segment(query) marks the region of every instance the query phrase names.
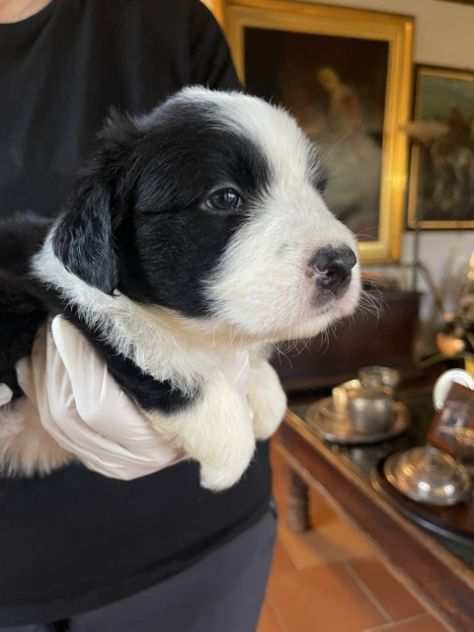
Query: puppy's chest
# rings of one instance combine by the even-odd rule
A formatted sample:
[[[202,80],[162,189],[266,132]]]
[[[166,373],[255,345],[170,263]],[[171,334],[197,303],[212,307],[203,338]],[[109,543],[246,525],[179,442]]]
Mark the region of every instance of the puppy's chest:
[[[219,372],[223,374],[228,385],[240,395],[246,397],[249,389],[250,371],[251,364],[249,351],[244,350],[232,351],[234,352],[217,353],[210,359],[208,371],[203,372],[203,381],[210,380],[215,372]]]
[[[170,402],[166,408],[166,412],[178,412],[180,408],[188,406],[200,399],[205,399],[209,391],[213,389],[215,383],[219,382],[224,384],[240,398],[245,400],[249,391],[251,370],[250,353],[245,350],[238,350],[222,352],[211,352],[205,353],[201,350],[195,354],[190,350],[184,352],[188,357],[188,365],[189,371],[180,375],[179,370],[182,366],[182,362],[179,362],[178,370],[174,374],[172,380],[151,378],[154,382],[149,386],[155,397],[161,393],[167,391],[166,402]],[[161,368],[158,361],[153,370],[154,375],[159,374]],[[173,358],[169,357],[166,369],[173,365]],[[163,401],[159,401],[158,410],[164,411]],[[140,370],[141,380],[143,375]]]
[[[174,374],[172,379],[157,379],[134,364],[121,357],[118,363],[116,358],[112,361],[111,371],[127,393],[132,396],[145,411],[157,411],[161,413],[172,415],[180,412],[189,407],[198,400],[206,399],[208,391],[212,389],[214,382],[223,377],[226,385],[242,399],[246,399],[250,385],[250,357],[248,351],[237,351],[230,353],[216,353],[210,354],[204,359],[201,351],[198,358],[193,358],[193,353],[189,352],[189,362],[193,367],[193,380],[187,375]],[[155,375],[161,370],[158,362],[153,371]]]
[[[119,352],[111,342],[86,326],[75,314],[71,319],[103,358],[107,365],[111,374],[128,396],[134,399],[140,407],[147,411],[157,411],[164,414],[173,415],[191,406],[195,401],[206,397],[206,392],[217,375],[223,376],[227,385],[241,397],[245,399],[249,387],[250,365],[250,353],[246,350],[211,350],[188,348],[174,348],[166,344],[162,346],[151,339],[146,355],[139,349],[135,349],[133,344],[129,347],[131,351],[130,355]]]

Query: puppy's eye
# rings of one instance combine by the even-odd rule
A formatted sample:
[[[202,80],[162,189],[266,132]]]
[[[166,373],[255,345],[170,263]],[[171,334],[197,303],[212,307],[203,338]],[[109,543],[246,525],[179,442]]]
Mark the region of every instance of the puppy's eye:
[[[321,165],[320,164],[313,178],[313,184],[320,194],[324,194],[327,188],[329,176],[327,168]]]
[[[210,195],[205,204],[206,209],[221,211],[230,211],[239,209],[241,206],[243,201],[241,196],[234,188],[223,188]]]
[[[319,192],[319,193],[324,194],[327,188],[328,182],[328,177],[327,173],[323,173],[318,179],[316,185],[316,187]]]

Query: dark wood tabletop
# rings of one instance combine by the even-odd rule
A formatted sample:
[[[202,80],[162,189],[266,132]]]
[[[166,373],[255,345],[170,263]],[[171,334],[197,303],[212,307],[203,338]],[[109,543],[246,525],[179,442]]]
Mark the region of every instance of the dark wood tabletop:
[[[391,499],[373,485],[369,476],[361,473],[363,469],[353,467],[350,460],[319,438],[304,420],[301,410],[296,407],[298,414],[289,409],[283,423],[275,438],[275,445],[289,470],[290,476],[288,524],[296,531],[310,528],[307,503],[309,487],[313,487],[325,495],[335,508],[358,527],[367,536],[391,571],[428,607],[456,632],[472,632],[474,628],[474,549],[470,561],[464,554],[466,547],[456,550],[456,544],[449,546],[430,532],[418,526],[401,513]]]

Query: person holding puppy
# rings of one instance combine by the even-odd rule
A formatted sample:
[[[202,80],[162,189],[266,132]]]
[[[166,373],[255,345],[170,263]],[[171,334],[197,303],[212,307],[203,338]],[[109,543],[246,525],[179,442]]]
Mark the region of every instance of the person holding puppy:
[[[200,487],[198,465],[187,461],[172,463],[156,472],[124,482],[100,475],[78,464],[68,465],[43,478],[0,478],[0,628],[16,632],[67,630],[74,632],[188,632],[250,632],[256,627],[270,566],[275,533],[267,444],[260,442],[255,457],[241,481],[218,495]],[[0,135],[0,217],[25,209],[49,218],[59,214],[73,180],[112,106],[132,114],[143,114],[185,85],[201,84],[228,91],[239,87],[223,35],[209,11],[197,0],[33,0],[0,0],[0,76],[2,128]]]

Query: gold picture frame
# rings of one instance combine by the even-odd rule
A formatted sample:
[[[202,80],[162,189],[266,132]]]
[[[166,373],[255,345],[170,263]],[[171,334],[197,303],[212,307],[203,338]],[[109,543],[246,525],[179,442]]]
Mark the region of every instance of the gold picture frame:
[[[474,6],[474,0],[438,0],[438,1],[454,3],[455,4],[462,4],[472,6]]]
[[[387,14],[371,11],[282,0],[225,0],[224,5],[224,25],[238,73],[244,85],[246,80],[245,55],[245,37],[247,29],[295,34],[306,34],[336,38],[345,45],[350,42],[373,42],[386,48],[386,81],[383,87],[382,123],[380,131],[380,170],[377,179],[378,194],[377,203],[377,235],[370,240],[359,240],[361,261],[367,264],[385,263],[399,260],[403,227],[408,164],[407,136],[403,131],[410,112],[413,33],[414,23],[412,17]],[[284,103],[291,112],[291,107]]]
[[[474,71],[419,65],[416,70],[414,114],[415,125],[433,125],[433,131],[427,144],[413,144],[411,150],[410,174],[408,198],[408,227],[426,230],[449,230],[474,229],[474,205],[473,194],[474,152],[472,147],[474,116]],[[471,181],[466,192],[466,180]],[[463,136],[462,125],[467,132]]]
[[[224,15],[224,0],[201,0],[208,8],[214,15],[217,20],[221,26],[223,25]]]

